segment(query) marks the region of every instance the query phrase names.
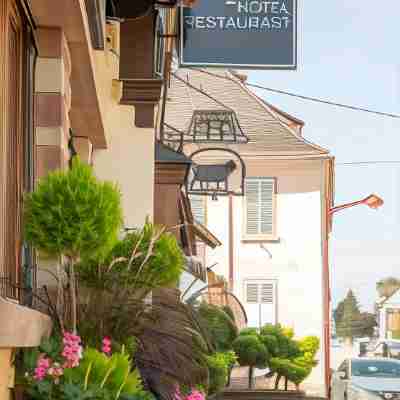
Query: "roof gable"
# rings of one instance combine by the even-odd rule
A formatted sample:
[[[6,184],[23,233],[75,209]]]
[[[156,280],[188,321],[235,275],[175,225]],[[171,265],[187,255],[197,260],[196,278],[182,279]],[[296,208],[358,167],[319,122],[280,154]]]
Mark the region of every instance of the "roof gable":
[[[252,154],[301,157],[310,156],[327,156],[330,152],[304,139],[295,128],[284,120],[291,119],[298,124],[302,122],[268,104],[259,98],[244,85],[242,81],[227,70],[218,70],[210,69],[204,70],[184,68],[176,70],[171,79],[171,84],[168,90],[165,118],[166,123],[181,131],[187,131],[194,111],[199,110],[221,109],[232,110],[236,113],[241,128],[250,141],[246,144],[226,145],[243,155]]]

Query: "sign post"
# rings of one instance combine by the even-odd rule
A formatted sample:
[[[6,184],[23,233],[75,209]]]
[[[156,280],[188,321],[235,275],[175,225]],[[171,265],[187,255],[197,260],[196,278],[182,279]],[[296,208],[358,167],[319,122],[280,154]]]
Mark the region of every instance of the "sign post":
[[[193,8],[182,8],[180,26],[180,66],[214,66],[238,68],[277,69],[296,69],[297,65],[297,0],[279,0],[275,1],[257,0],[199,0]]]

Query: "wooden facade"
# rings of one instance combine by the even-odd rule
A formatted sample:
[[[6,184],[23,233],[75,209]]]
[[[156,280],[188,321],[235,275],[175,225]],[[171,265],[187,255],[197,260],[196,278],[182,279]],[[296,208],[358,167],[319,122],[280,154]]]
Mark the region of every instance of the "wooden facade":
[[[1,165],[0,172],[0,277],[1,281],[0,294],[13,299],[19,299],[19,291],[17,287],[21,285],[21,263],[28,260],[22,260],[21,220],[23,192],[32,188],[33,176],[33,148],[34,143],[33,126],[33,69],[35,53],[31,28],[25,15],[24,4],[14,0],[3,0],[0,6],[0,60],[4,61],[0,65],[0,161]]]

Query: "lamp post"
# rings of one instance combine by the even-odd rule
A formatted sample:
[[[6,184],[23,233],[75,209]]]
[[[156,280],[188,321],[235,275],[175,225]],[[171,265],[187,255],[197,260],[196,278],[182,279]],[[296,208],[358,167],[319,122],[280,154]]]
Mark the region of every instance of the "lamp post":
[[[325,322],[325,336],[326,356],[325,362],[326,374],[326,380],[329,390],[331,389],[330,361],[330,357],[331,313],[331,303],[330,280],[329,257],[329,228],[327,228],[327,234],[326,239],[324,242],[324,253],[325,275],[325,291],[326,295],[325,306],[325,312],[327,319]],[[326,214],[327,218],[327,226],[330,227],[332,217],[336,212],[356,206],[361,205],[365,205],[372,209],[377,209],[383,205],[384,203],[383,199],[373,193],[366,198],[356,201],[335,206],[328,209]],[[329,398],[331,398],[331,394],[329,391]]]

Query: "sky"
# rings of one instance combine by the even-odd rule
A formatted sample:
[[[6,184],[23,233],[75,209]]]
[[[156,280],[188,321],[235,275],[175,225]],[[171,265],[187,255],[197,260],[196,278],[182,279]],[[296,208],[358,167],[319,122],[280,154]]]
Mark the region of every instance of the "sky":
[[[357,207],[336,214],[330,243],[333,303],[335,304],[344,297],[350,287],[354,290],[363,309],[372,310],[376,297],[375,283],[386,276],[400,276],[400,120],[342,109],[257,90],[258,94],[283,110],[305,121],[304,137],[330,150],[336,159],[336,177],[335,200],[338,204],[360,199],[371,193],[379,194],[386,202],[380,210],[371,210],[366,207]],[[299,0],[298,71],[248,71],[248,82],[296,93],[400,115],[400,0],[379,1],[371,0]],[[344,166],[339,163],[370,160],[388,161],[399,160],[398,164]]]

